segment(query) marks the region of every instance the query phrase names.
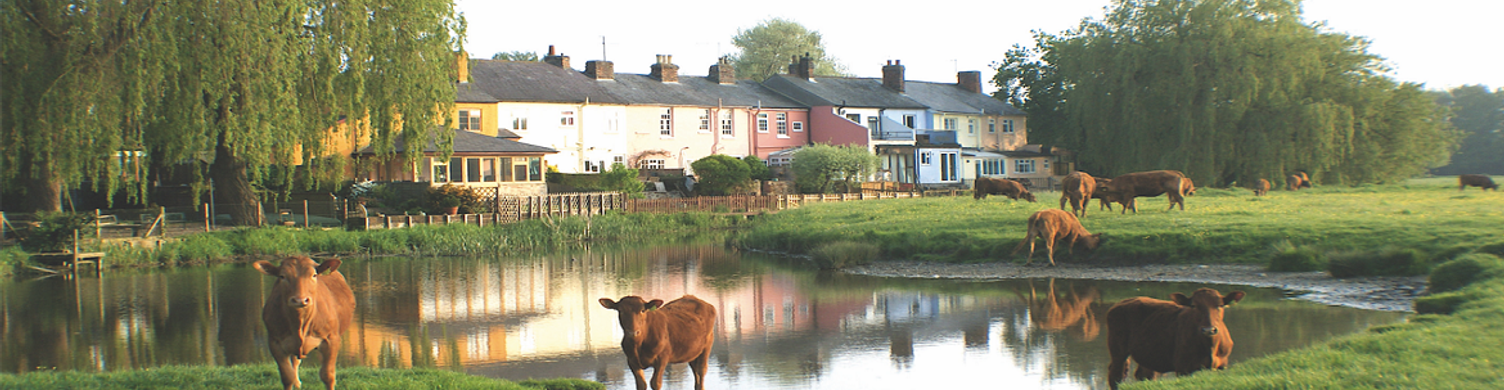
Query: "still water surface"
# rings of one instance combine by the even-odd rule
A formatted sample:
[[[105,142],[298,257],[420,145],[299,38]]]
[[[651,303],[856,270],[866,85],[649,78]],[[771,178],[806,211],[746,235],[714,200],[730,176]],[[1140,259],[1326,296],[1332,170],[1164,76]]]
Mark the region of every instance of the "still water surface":
[[[1189,292],[1206,285],[1182,283],[1140,283],[1069,280],[966,281],[877,278],[808,271],[775,257],[726,251],[717,245],[683,244],[644,248],[600,250],[527,257],[347,259],[341,268],[355,290],[358,309],[339,364],[387,367],[438,367],[515,381],[534,377],[574,377],[605,382],[611,390],[634,388],[619,346],[621,334],[614,312],[599,306],[598,298],[631,295],[668,299],[692,293],[718,307],[717,333],[706,387],[716,389],[861,389],[982,387],[1069,389],[1106,388],[1105,310],[1113,301],[1139,295],[1164,298],[1174,291]],[[259,313],[272,281],[245,264],[105,275],[104,279],[0,281],[0,371],[13,373],[45,369],[100,371],[182,364],[229,365],[270,361]],[[1280,290],[1214,286],[1221,291],[1245,290],[1249,297],[1227,311],[1225,320],[1235,340],[1233,363],[1401,320],[1405,314],[1332,307],[1287,299]],[[693,388],[688,368],[677,364],[666,379],[666,389]]]

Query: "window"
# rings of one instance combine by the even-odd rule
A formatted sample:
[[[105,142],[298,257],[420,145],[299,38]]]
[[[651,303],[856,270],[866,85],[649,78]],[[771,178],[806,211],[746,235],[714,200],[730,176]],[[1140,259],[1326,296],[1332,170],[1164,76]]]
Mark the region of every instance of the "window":
[[[613,166],[616,164],[621,164],[625,167],[625,157],[622,155],[615,155],[617,156],[613,156]]]
[[[606,122],[606,133],[618,133],[620,129],[620,113],[614,113],[609,116]]]
[[[528,177],[528,181],[542,181],[542,163],[540,157],[527,158],[528,163],[527,167]]]
[[[664,169],[664,160],[660,159],[648,159],[640,161],[640,169]]]
[[[988,132],[991,133],[995,133],[996,131],[996,119],[994,118],[989,118],[988,123]]]
[[[788,136],[787,116],[785,112],[776,114],[776,118],[777,134],[780,136]]]
[[[599,162],[587,160],[584,163],[584,171],[592,173],[598,173],[602,171],[604,163],[603,161]]]
[[[566,110],[561,112],[560,123],[561,127],[573,127],[575,124],[575,111],[571,110]]]
[[[524,116],[515,116],[515,113],[512,122],[512,130],[528,130],[528,119]]]
[[[1003,133],[1014,133],[1013,120],[1009,119],[1005,119],[1001,121],[1002,123],[1002,129]]]
[[[719,120],[720,122],[720,131],[723,136],[733,136],[733,123],[731,111],[727,110],[721,112]]]
[[[759,113],[757,116],[757,131],[761,133],[767,133],[769,128],[768,119],[768,115],[764,113]]]
[[[496,158],[481,158],[479,167],[480,175],[480,181],[485,182],[495,182],[497,181],[495,169]]]
[[[710,132],[711,114],[711,110],[706,109],[702,112],[700,116],[700,121],[699,130],[703,132]]]
[[[977,161],[977,169],[980,175],[986,175],[990,176],[997,175],[1004,175],[1004,160],[1000,159],[985,159]]]
[[[804,129],[803,124],[801,121],[796,121],[792,122],[792,130],[795,132],[803,132]]]
[[[437,183],[442,183],[449,182],[449,168],[448,163],[443,160],[432,158],[430,160],[432,168],[431,177],[431,181]]]
[[[500,175],[499,182],[509,182],[514,181],[514,172],[512,168],[514,159],[509,157],[497,158],[499,167],[498,172]]]
[[[861,123],[861,115],[856,113],[852,113],[854,114],[846,114],[845,117],[853,122],[857,123]]]
[[[943,118],[943,130],[956,130],[958,126],[958,120],[955,118]]]
[[[465,182],[481,182],[481,162],[479,158],[469,158],[465,160]]]
[[[978,124],[977,120],[971,117],[968,121],[968,134],[973,134],[977,131]]]
[[[867,127],[871,132],[875,132],[879,131],[879,117],[875,116],[869,116],[867,123]]]
[[[957,153],[951,152],[946,153],[940,153],[940,181],[955,181],[958,175],[957,168]]]
[[[931,165],[932,154],[931,152],[920,152],[920,165]]]
[[[664,108],[660,115],[660,134],[664,136],[673,136],[672,108]]]
[[[1035,165],[1035,160],[1029,159],[1022,159],[1018,160],[1015,160],[1015,167],[1014,172],[1020,174],[1030,174],[1036,172]]]
[[[915,115],[910,114],[903,116],[903,124],[907,127],[912,129],[916,128],[916,119]]]
[[[475,131],[479,131],[481,128],[481,110],[458,110],[458,125],[460,130]]]

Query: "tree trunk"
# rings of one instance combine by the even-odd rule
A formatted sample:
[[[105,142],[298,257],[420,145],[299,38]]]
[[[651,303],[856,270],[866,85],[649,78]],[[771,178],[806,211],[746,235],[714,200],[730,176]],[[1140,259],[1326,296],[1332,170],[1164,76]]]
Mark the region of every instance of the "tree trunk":
[[[230,215],[231,220],[230,224],[236,226],[254,226],[260,223],[261,212],[256,194],[249,181],[246,174],[247,167],[245,162],[235,155],[225,143],[225,135],[221,134],[214,161],[210,167],[210,176],[213,181],[217,211]]]
[[[17,194],[26,199],[21,202],[24,212],[61,211],[61,198],[62,184],[45,164],[38,164],[34,155],[28,152],[21,162],[22,172],[18,177],[25,192]],[[27,172],[35,172],[34,176]]]

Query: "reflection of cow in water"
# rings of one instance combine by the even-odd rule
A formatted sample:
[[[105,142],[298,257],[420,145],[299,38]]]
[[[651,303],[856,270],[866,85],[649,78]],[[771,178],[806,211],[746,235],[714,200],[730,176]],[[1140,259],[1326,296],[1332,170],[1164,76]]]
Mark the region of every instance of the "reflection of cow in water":
[[[1047,332],[1055,333],[1074,329],[1082,341],[1093,341],[1100,332],[1101,327],[1091,306],[1101,297],[1101,292],[1092,285],[1080,290],[1073,284],[1069,284],[1057,294],[1055,279],[1051,278],[1048,282],[1048,289],[1045,296],[1038,296],[1031,279],[1029,283],[1029,293],[1025,297],[1020,291],[1019,295],[1028,303],[1031,322],[1038,328]]]

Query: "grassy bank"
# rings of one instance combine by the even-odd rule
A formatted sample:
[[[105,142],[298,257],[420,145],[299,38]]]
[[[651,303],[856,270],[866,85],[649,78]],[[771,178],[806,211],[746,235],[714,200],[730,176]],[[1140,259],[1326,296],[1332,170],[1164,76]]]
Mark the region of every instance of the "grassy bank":
[[[463,255],[493,253],[512,253],[557,249],[586,242],[647,242],[735,227],[748,222],[743,218],[697,213],[663,214],[616,214],[598,215],[588,219],[581,217],[524,221],[512,224],[481,227],[473,225],[422,225],[409,228],[365,231],[311,230],[277,227],[239,229],[191,235],[165,241],[157,246],[136,246],[107,242],[101,246],[86,240],[83,251],[106,252],[106,264],[111,267],[140,267],[171,266],[226,261],[242,256],[276,256],[300,254],[341,255]],[[28,255],[16,248],[0,249],[0,273],[14,272]]]
[[[153,369],[96,373],[70,371],[54,372],[35,372],[22,375],[0,374],[0,389],[82,389],[94,390],[117,389],[192,389],[281,388],[276,366],[269,364],[222,367],[214,366],[172,366]],[[593,390],[606,388],[600,383],[575,379],[532,380],[516,382],[467,375],[450,371],[427,369],[379,369],[363,367],[341,367],[337,375],[339,389],[465,389],[516,390]],[[305,368],[299,371],[304,388],[323,388],[315,368]]]
[[[1306,265],[1293,266],[1322,269],[1334,262],[1381,257],[1422,264],[1400,273],[1425,273],[1429,264],[1451,258],[1472,248],[1500,241],[1504,234],[1504,195],[1493,192],[1458,192],[1455,186],[1437,182],[1414,182],[1402,186],[1324,187],[1296,192],[1274,191],[1264,197],[1255,197],[1247,190],[1202,189],[1187,199],[1188,211],[1166,211],[1166,197],[1140,199],[1138,214],[1098,211],[1095,202],[1082,224],[1093,233],[1103,233],[1107,240],[1097,252],[1070,257],[1057,252],[1057,261],[1108,264],[1137,263],[1239,263],[1266,264],[1279,254],[1304,253]],[[1023,261],[1023,255],[1009,255],[1024,236],[1026,217],[1041,209],[1058,207],[1059,193],[1039,193],[1040,203],[1017,202],[994,196],[980,202],[967,197],[921,198],[815,204],[769,216],[737,239],[738,246],[803,254],[817,253],[821,247],[834,242],[856,242],[878,247],[880,258],[956,262],[987,261]]]

